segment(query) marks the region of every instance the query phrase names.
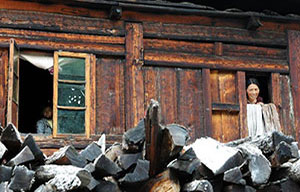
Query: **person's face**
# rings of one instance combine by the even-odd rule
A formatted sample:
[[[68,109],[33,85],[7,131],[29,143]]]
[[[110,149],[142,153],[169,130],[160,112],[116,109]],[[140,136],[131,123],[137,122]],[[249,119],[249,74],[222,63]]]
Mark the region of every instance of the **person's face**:
[[[52,118],[52,111],[50,107],[47,107],[44,112],[44,117],[48,119]]]
[[[259,90],[260,91],[258,86],[255,84],[250,84],[247,89],[247,93],[249,101],[251,102],[256,100],[259,94]]]

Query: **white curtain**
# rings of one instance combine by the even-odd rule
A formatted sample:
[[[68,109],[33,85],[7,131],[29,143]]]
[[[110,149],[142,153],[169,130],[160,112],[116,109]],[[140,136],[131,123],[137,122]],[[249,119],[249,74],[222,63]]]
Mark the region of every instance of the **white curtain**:
[[[53,53],[38,52],[32,51],[27,51],[25,52],[21,52],[20,57],[20,59],[27,61],[37,67],[42,69],[47,70],[51,69],[53,66]]]

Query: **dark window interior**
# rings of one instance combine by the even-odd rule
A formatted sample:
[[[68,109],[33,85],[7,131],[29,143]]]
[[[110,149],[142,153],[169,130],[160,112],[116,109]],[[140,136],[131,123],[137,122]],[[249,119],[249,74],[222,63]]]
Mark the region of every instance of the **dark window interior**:
[[[24,60],[20,60],[20,72],[19,77],[20,75],[19,96],[19,131],[23,133],[36,133],[36,122],[42,118],[42,111],[44,107],[48,105],[52,106],[53,90],[53,76],[46,70],[41,69],[36,67],[30,63]]]
[[[256,78],[258,81],[260,85],[260,92],[259,96],[263,98],[263,102],[266,103],[270,103],[271,101],[271,97],[269,92],[269,88],[270,74],[266,73],[257,73],[259,72],[251,73],[251,72],[246,74],[246,81],[250,78]]]

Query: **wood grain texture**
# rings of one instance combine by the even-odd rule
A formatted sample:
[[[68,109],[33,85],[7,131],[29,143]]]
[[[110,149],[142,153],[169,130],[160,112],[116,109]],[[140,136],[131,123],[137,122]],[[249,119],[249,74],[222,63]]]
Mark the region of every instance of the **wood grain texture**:
[[[95,134],[100,134],[104,133],[108,135],[111,134],[122,135],[125,130],[125,106],[124,93],[125,89],[124,84],[124,64],[123,60],[115,58],[97,58],[96,71],[96,125]]]
[[[212,96],[211,77],[211,73],[210,69],[204,69],[202,70],[203,88],[203,101],[204,121],[205,131],[205,135],[208,136],[212,137],[213,135],[212,128],[213,130],[212,119]]]
[[[292,93],[290,78],[288,75],[280,75],[280,99],[281,107],[279,111],[279,116],[282,132],[288,135],[291,135],[296,138],[296,131],[297,131],[295,123],[295,114],[296,110],[294,109]]]
[[[30,11],[45,12],[49,12],[68,15],[88,16],[91,17],[107,17],[107,13],[103,12],[105,11],[93,10],[79,7],[63,5],[61,4],[55,4],[45,3],[45,4],[33,2],[17,1],[5,0],[1,0],[0,9],[5,9],[24,10],[26,7],[26,10]]]
[[[0,26],[5,27],[36,30],[74,33],[87,34],[107,35],[116,36],[124,36],[125,31],[123,21],[117,21],[111,22],[110,20],[106,19],[76,16],[65,15],[52,13],[48,13],[29,11],[10,10],[6,10],[2,9],[0,12]]]
[[[20,48],[31,48],[43,50],[55,50],[76,51],[96,53],[111,55],[125,55],[125,49],[124,47],[125,41],[124,37],[101,36],[91,35],[77,34],[63,33],[47,32],[27,30],[9,29],[4,28],[0,28],[0,46],[5,47],[9,46],[9,38],[13,37],[17,41]]]
[[[2,126],[5,126],[6,122],[6,113],[7,95],[7,82],[8,64],[8,50],[6,49],[0,49],[0,99],[0,122]]]
[[[157,100],[160,104],[161,108],[162,124],[178,123],[189,129],[191,138],[192,141],[201,136],[206,136],[206,132],[204,122],[204,103],[207,102],[203,99],[204,91],[203,93],[202,71],[200,70],[166,68],[144,67],[145,98],[145,102],[149,103],[151,99]]]
[[[247,57],[251,58],[251,57],[263,59],[286,60],[287,58],[287,52],[285,48],[280,48],[262,47],[250,45],[245,45],[227,44],[223,44],[223,54],[224,56],[241,57]]]
[[[244,138],[244,137],[248,136],[247,116],[247,104],[246,87],[245,83],[246,81],[246,77],[245,72],[239,71],[237,71],[236,76],[237,98],[237,102],[239,106],[240,109],[239,114],[239,126],[240,138]]]
[[[235,72],[225,71],[221,71],[213,70],[210,77],[211,85],[211,92],[212,102],[221,104],[226,105],[230,104],[236,106],[240,107],[238,100],[239,99],[237,87],[237,78]],[[223,111],[218,108],[213,107],[212,118],[212,136],[216,139],[225,142],[240,138],[240,126],[239,124],[240,120],[239,114],[240,108],[237,110],[233,110],[229,111],[224,109]]]
[[[182,70],[177,70],[177,94],[178,92],[177,101],[177,105],[178,123],[184,125],[190,131],[189,134],[192,141],[205,135],[204,127],[203,126],[204,122],[203,105],[203,95],[202,74],[202,70],[197,70],[186,69]]]
[[[289,67],[286,60],[261,59],[240,57],[235,57],[203,55],[177,52],[177,53],[164,52],[160,51],[155,51],[145,50],[144,56],[145,60],[145,65],[160,66],[180,67],[191,68],[203,68],[218,69],[235,70],[256,71],[273,72],[277,72],[288,73]]]
[[[212,114],[212,137],[218,140],[218,141],[225,142],[231,141],[239,138],[240,137],[239,126],[239,118],[238,113],[229,112],[221,111],[213,111]]]
[[[293,106],[295,118],[296,135],[296,139],[299,143],[300,139],[299,137],[300,127],[300,99],[299,101],[300,93],[300,76],[299,78],[300,70],[300,32],[296,31],[288,31],[288,42],[289,58],[290,76],[292,92],[293,102]]]
[[[195,53],[199,54],[210,55],[214,53],[214,45],[213,43],[195,42],[186,41],[178,40],[174,40],[156,39],[144,39],[143,44],[144,42],[144,49],[147,50],[153,50],[171,52],[191,53]]]
[[[271,102],[274,103],[279,114],[280,114],[281,106],[282,106],[281,102],[282,98],[281,100],[281,95],[280,78],[280,74],[278,73],[271,73],[271,88],[270,86],[271,92],[270,90],[271,94]]]
[[[133,23],[126,23],[126,46],[125,44],[126,52],[125,75],[125,103],[126,119],[125,117],[126,123],[126,130],[136,126],[140,119],[144,118],[144,90],[142,65],[143,63],[143,29],[141,24]]]
[[[211,74],[211,84],[212,100],[213,103],[227,103],[236,104],[237,99],[235,82],[236,80],[235,73],[231,72],[228,72],[213,70]]]
[[[287,41],[285,37],[285,33],[281,32],[265,31],[255,31],[255,32],[244,29],[217,27],[194,25],[177,24],[161,23],[143,22],[144,32],[144,36],[148,38],[179,39],[199,41],[202,40],[208,41],[229,42],[237,42],[245,44],[253,44],[260,45],[283,46],[287,45]]]

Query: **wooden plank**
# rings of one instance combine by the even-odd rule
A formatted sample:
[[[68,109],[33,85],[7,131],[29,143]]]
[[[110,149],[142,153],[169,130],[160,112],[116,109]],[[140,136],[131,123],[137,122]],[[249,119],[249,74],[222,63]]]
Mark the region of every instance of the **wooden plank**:
[[[62,33],[64,32],[58,33],[55,32],[37,31],[29,29],[26,30],[22,29],[18,29],[0,28],[0,36],[3,37],[8,37],[12,36],[16,38],[20,38],[30,40],[44,40],[60,42],[68,41],[71,42],[83,42],[87,43],[104,44],[111,44],[116,45],[121,44],[125,44],[125,38],[123,37],[114,36],[92,35],[82,34]]]
[[[177,102],[178,97],[177,92],[177,78],[175,69],[169,68],[159,68],[159,73],[157,78],[158,84],[159,93],[158,94],[159,100],[161,107],[161,117],[162,115],[161,123],[164,124],[174,123],[178,123],[178,119],[177,112],[178,109]]]
[[[211,133],[211,137],[221,142],[224,141],[223,126],[222,112],[220,111],[212,111],[211,122],[212,120]]]
[[[241,57],[252,57],[266,59],[272,59],[277,60],[275,59],[282,60],[286,60],[287,58],[287,52],[285,48],[280,49],[280,48],[261,47],[249,45],[245,45],[227,44],[223,44],[223,54],[224,56]]]
[[[211,136],[213,135],[212,128],[213,130],[212,123],[212,107],[211,103],[212,103],[210,78],[210,70],[208,69],[203,69],[202,72],[203,91],[204,115],[205,134],[207,136]]]
[[[235,87],[236,82],[236,78],[235,73],[228,71],[219,71],[218,76],[218,86],[220,94],[220,102],[223,103],[229,103],[236,104],[237,99],[236,90],[236,85]]]
[[[54,52],[54,61],[53,71],[54,69],[53,76],[53,136],[54,138],[57,137],[58,115],[58,108],[57,110],[58,102],[58,69],[58,56],[59,56],[58,52]]]
[[[176,67],[201,68],[220,69],[233,70],[258,71],[271,72],[275,72],[288,73],[289,67],[286,60],[257,59],[253,58],[234,57],[216,56],[207,56],[185,53],[178,53],[162,52],[145,50],[144,57],[145,61],[145,65],[160,66]]]
[[[90,98],[91,105],[90,118],[91,116],[90,123],[90,134],[93,135],[95,134],[96,124],[96,96],[97,98],[96,91],[96,57],[95,55],[91,55],[91,59],[90,64],[91,64],[90,77],[90,83],[91,81],[90,88],[90,92],[91,100]]]
[[[17,128],[18,126],[18,113],[19,87],[19,51],[17,47],[16,48],[16,43],[14,39],[10,39],[9,50],[8,77],[8,92],[7,97],[8,97],[6,118],[7,118],[6,122],[9,123],[13,123]]]
[[[141,24],[135,23],[126,23],[126,49],[125,80],[125,84],[126,90],[125,95],[126,125],[126,129],[132,128],[138,123],[140,119],[144,117],[144,93],[143,74],[141,69],[143,62],[143,28]]]
[[[222,115],[222,128],[223,136],[222,140],[223,142],[227,142],[235,140],[240,138],[240,130],[238,129],[239,125],[239,117],[238,113],[228,112],[223,112]],[[219,124],[216,122],[217,125],[216,126]]]
[[[158,68],[150,67],[145,67],[143,68],[144,74],[144,78],[145,100],[144,110],[146,111],[147,107],[149,104],[151,99],[153,99],[157,101],[159,101],[158,92],[159,94],[158,87],[159,83],[157,80],[157,75],[159,71]]]
[[[85,134],[88,139],[90,136],[90,127],[91,103],[91,87],[90,89],[91,84],[90,80],[91,70],[91,63],[90,65],[91,57],[90,53],[89,55],[84,56],[85,58],[85,82],[86,80],[85,89],[85,108],[86,106],[85,113]]]
[[[300,95],[300,76],[299,78],[300,70],[300,33],[297,31],[288,31],[288,42],[289,58],[290,76],[292,92],[293,100],[293,106],[295,118],[296,135],[296,139],[299,143],[300,139],[299,137],[300,127],[300,103],[299,99]]]
[[[244,137],[248,136],[247,121],[247,102],[246,91],[246,87],[245,83],[246,81],[245,72],[239,71],[237,71],[236,76],[236,84],[237,90],[236,88],[237,94],[237,101],[239,105],[240,110],[239,115],[239,124],[240,138],[244,138]]]
[[[96,81],[96,127],[95,134],[105,133],[108,135],[113,134],[117,134],[122,135],[125,131],[125,110],[124,90],[125,92],[124,83],[124,64],[122,60],[118,58],[97,58]]]
[[[106,19],[95,18],[76,16],[65,15],[52,13],[34,12],[29,11],[9,10],[3,10],[3,8],[0,12],[0,26],[3,27],[15,28],[40,30],[47,31],[66,32],[70,33],[93,34],[101,35],[118,36],[124,36],[125,33],[123,21],[117,21],[111,22],[110,20]]]
[[[3,98],[1,99],[0,100],[0,122],[2,126],[5,126],[6,122],[6,111],[7,93],[7,85],[8,61],[8,53],[7,49],[0,49],[0,98]]]
[[[202,78],[202,74],[201,70],[182,69],[177,71],[177,80],[178,84],[177,85],[178,95],[177,97],[178,123],[184,126],[190,130],[191,141],[195,141],[196,138],[200,138],[201,136],[205,136],[204,126],[204,117],[203,110],[204,106],[202,98],[203,98]]]
[[[237,104],[233,104],[217,103],[212,103],[212,110],[215,111],[222,111],[235,112],[239,112],[240,110],[240,106]]]
[[[193,42],[177,40],[154,39],[153,39],[144,39],[144,49],[147,50],[159,50],[169,52],[174,52],[191,53],[195,53],[209,55],[213,54],[214,50],[214,44],[212,43],[198,42]]]
[[[177,24],[161,23],[143,22],[144,32],[144,37],[149,38],[177,39],[204,41],[231,42],[239,43],[244,44],[250,44],[274,46],[286,46],[287,44],[285,33],[281,32],[265,31],[255,31],[255,32],[244,29],[217,27],[205,26],[193,25]]]
[[[295,114],[293,114],[297,111],[292,109],[294,107],[291,103],[293,102],[291,84],[289,76],[285,75],[280,75],[280,94],[281,102],[280,100],[281,106],[279,115],[282,131],[283,133],[287,135],[292,135],[295,139],[296,137],[296,131],[295,118]]]
[[[272,99],[271,97],[271,102],[275,104],[276,107],[279,114],[280,114],[280,110],[282,105],[281,102],[281,97],[280,80],[280,74],[278,73],[271,73],[271,83],[270,81],[271,85],[271,87],[270,85],[271,93]]]
[[[104,12],[102,12],[97,9],[98,10],[93,10],[81,7],[70,6],[61,4],[42,3],[32,2],[18,1],[2,0],[2,2],[0,5],[0,9],[7,9],[7,10],[11,9],[18,10],[23,10],[25,6],[27,10],[41,12],[53,12],[68,15],[74,15],[85,16],[85,17],[89,16],[100,17],[104,17],[108,14],[103,11]]]

